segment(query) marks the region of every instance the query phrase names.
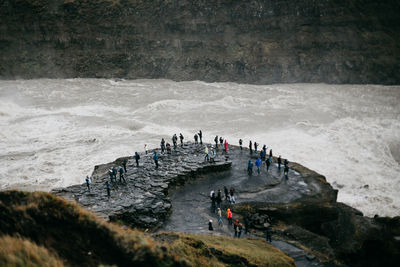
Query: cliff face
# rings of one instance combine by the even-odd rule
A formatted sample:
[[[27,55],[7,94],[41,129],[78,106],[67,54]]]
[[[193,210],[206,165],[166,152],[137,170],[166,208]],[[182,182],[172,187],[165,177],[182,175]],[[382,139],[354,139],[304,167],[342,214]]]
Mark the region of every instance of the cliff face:
[[[335,83],[365,83],[400,84],[400,2],[396,0],[375,1],[371,0],[328,0],[324,1],[306,0],[299,1],[281,0],[276,1],[266,0],[243,1],[223,0],[212,1],[166,0],[52,0],[1,0],[0,5],[0,78],[28,78],[49,77],[53,78],[76,77],[165,78],[177,80],[232,81],[251,83],[320,82]]]

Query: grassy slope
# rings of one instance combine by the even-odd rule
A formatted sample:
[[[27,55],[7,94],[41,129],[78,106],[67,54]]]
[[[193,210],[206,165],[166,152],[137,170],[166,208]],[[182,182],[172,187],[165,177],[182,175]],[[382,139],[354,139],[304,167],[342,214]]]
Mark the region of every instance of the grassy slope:
[[[293,260],[281,252],[271,247],[261,240],[240,239],[203,235],[163,234],[167,239],[174,242],[163,243],[156,241],[145,233],[128,229],[123,229],[117,225],[101,221],[93,214],[76,205],[51,194],[38,192],[30,193],[15,191],[0,192],[0,237],[4,237],[1,242],[22,243],[22,245],[10,246],[12,250],[8,252],[4,249],[5,245],[0,244],[0,262],[11,259],[6,255],[15,255],[11,257],[17,261],[29,261],[33,264],[35,260],[42,261],[42,265],[61,266],[58,256],[66,265],[75,266],[97,266],[101,264],[124,266],[142,265],[155,266],[200,266],[249,265],[288,266],[294,266]],[[19,236],[33,242],[24,241],[20,239],[9,241],[8,236]],[[30,258],[29,251],[40,251],[38,258]],[[47,247],[48,252],[36,245]],[[156,239],[160,240],[160,235],[156,235]],[[17,266],[11,264],[7,266]]]

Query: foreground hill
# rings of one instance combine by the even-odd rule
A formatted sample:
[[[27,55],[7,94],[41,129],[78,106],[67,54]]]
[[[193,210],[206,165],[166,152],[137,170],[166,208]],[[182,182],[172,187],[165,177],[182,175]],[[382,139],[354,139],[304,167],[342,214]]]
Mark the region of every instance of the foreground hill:
[[[152,237],[142,232],[128,229],[124,229],[117,225],[104,222],[95,216],[76,205],[51,194],[38,192],[31,193],[16,191],[0,192],[0,262],[2,266],[22,266],[26,265],[37,266],[91,266],[106,265],[129,266],[137,265],[158,266],[208,266],[240,265],[255,266],[261,265],[276,266],[294,266],[293,260],[278,250],[268,245],[261,240],[237,239],[209,236],[162,233]],[[230,244],[227,247],[221,244]]]
[[[400,84],[400,2],[395,0],[356,0],[342,1],[332,0],[322,1],[308,0],[296,1],[286,0],[276,1],[266,0],[240,1],[222,0],[218,1],[102,0],[98,1],[58,0],[51,1],[37,0],[5,0],[0,2],[0,78],[31,78],[48,77],[52,78],[79,77],[130,78],[164,78],[177,80],[232,81],[248,83],[272,83],[307,82]]]

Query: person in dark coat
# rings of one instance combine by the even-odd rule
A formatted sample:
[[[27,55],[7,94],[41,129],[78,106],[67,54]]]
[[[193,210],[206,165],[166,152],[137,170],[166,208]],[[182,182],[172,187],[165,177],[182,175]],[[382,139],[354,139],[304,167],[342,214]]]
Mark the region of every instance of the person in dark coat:
[[[256,154],[257,154],[258,143],[256,142],[254,142],[255,155]]]
[[[271,159],[273,155],[272,153],[272,149],[270,149],[269,157],[270,155]]]
[[[288,180],[288,175],[289,169],[288,165],[285,165],[284,168],[284,175],[286,180]]]
[[[126,159],[124,159],[122,163],[122,164],[124,168],[124,172],[127,173],[127,168],[126,168],[128,160]]]
[[[208,227],[210,231],[211,231],[215,230],[213,229],[212,220],[209,220]]]
[[[196,133],[194,136],[195,144],[198,144],[198,136]]]
[[[140,156],[138,152],[135,152],[135,159],[137,167],[139,167],[139,162]]]
[[[267,171],[268,173],[271,163],[270,158],[269,158],[265,161],[266,163]]]
[[[280,154],[277,160],[278,166],[278,170],[280,171],[281,170],[281,166],[282,162],[281,156]]]
[[[242,139],[239,139],[240,150],[241,149],[242,151],[242,146],[243,142]]]
[[[183,142],[184,138],[181,132],[180,135],[181,136],[179,136],[181,144],[181,147],[183,147]]]
[[[200,141],[200,145],[202,145],[202,132],[200,129],[198,134]]]
[[[105,184],[106,185],[107,195],[109,199],[110,197],[110,185],[108,181],[107,180]]]
[[[267,148],[265,144],[264,144],[262,149],[264,153],[265,156],[267,153],[266,149],[267,151]]]
[[[219,189],[217,193],[216,201],[217,207],[218,208],[222,207],[221,206],[222,198],[222,193],[220,189]]]
[[[165,148],[165,141],[163,137],[160,144],[161,149],[161,153],[164,154]]]
[[[120,165],[119,170],[120,176],[119,179],[120,183],[122,179],[123,180],[125,184],[126,182],[124,175],[124,170]]]
[[[214,141],[216,145],[216,149],[218,149],[218,136],[215,136]]]
[[[251,160],[249,160],[248,165],[248,170],[247,168],[248,174],[249,175],[251,176],[253,172],[253,164]]]
[[[225,200],[228,200],[229,192],[226,186],[224,186],[224,188]]]
[[[154,163],[155,161],[156,168],[157,170],[158,166],[158,156],[157,152],[154,152],[153,157]]]
[[[252,148],[252,142],[250,139],[249,143],[249,147],[250,153],[251,155],[253,151]]]

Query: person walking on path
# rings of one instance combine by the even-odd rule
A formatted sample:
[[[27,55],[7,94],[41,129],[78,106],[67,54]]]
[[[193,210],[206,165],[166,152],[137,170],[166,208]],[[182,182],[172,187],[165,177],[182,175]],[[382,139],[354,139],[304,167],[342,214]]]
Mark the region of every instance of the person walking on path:
[[[135,152],[135,159],[137,167],[139,167],[139,162],[140,156],[138,152]]]
[[[227,211],[227,215],[228,223],[230,225],[232,225],[232,213],[230,209],[228,207]]]
[[[251,155],[253,151],[252,148],[252,142],[250,139],[249,143],[249,147],[250,153]]]
[[[200,145],[204,144],[202,142],[202,132],[200,129],[198,134],[200,141]]]
[[[164,154],[165,148],[165,141],[163,137],[160,144],[161,148],[161,153]]]
[[[229,193],[227,188],[225,185],[224,188],[225,200],[228,200]]]
[[[120,174],[119,178],[119,182],[121,182],[123,180],[125,184],[126,182],[124,175],[124,170],[120,165],[119,167],[119,174]]]
[[[209,221],[208,225],[209,231],[213,231],[214,229],[213,230],[212,220],[209,220]]]
[[[215,136],[214,141],[216,145],[216,149],[218,149],[218,136]]]
[[[284,168],[284,175],[286,180],[288,180],[288,175],[289,169],[288,165],[285,165]]]
[[[206,146],[205,149],[205,161],[207,161],[208,163],[209,159],[209,153],[208,146]]]
[[[239,223],[238,228],[238,232],[237,237],[240,238],[241,236],[241,232],[242,234],[243,227],[242,223]]]
[[[196,133],[194,136],[195,143],[197,146],[198,142],[198,136]]]
[[[235,233],[234,232],[234,237],[238,237],[238,232],[239,220],[238,222],[237,218],[233,224],[234,231]]]
[[[255,166],[256,164],[258,174],[260,174],[260,170],[261,164],[262,162],[260,158],[257,158],[256,163],[255,161]]]
[[[106,188],[108,199],[110,198],[110,185],[108,181],[106,181],[105,186],[106,184]]]
[[[266,229],[266,242],[272,243],[272,235],[271,231],[270,226],[267,226]]]
[[[226,140],[225,139],[224,144],[225,153],[227,153],[228,144]]]
[[[255,155],[256,154],[257,154],[258,143],[256,142],[254,142]]]
[[[249,177],[250,176],[252,176],[253,170],[253,164],[251,160],[249,160],[248,165],[248,169],[247,169]]]
[[[122,164],[124,168],[124,172],[127,173],[127,168],[126,168],[128,160],[126,159],[124,159],[122,163]]]
[[[154,162],[156,166],[156,169],[158,169],[158,156],[157,152],[154,152],[153,157]]]
[[[183,143],[184,137],[181,132],[179,137],[180,139],[181,147],[183,147]]]
[[[86,183],[88,190],[89,193],[90,191],[91,178],[88,176],[87,175],[85,181],[86,179]]]
[[[277,160],[278,166],[278,170],[280,171],[281,170],[281,166],[282,162],[281,156],[280,154]]]
[[[239,139],[239,143],[240,149],[241,151],[242,149],[243,140],[241,139]]]
[[[146,156],[148,153],[147,148],[147,144],[144,144],[144,148]]]
[[[266,162],[267,171],[268,173],[271,163],[270,158],[266,159],[265,164]]]

